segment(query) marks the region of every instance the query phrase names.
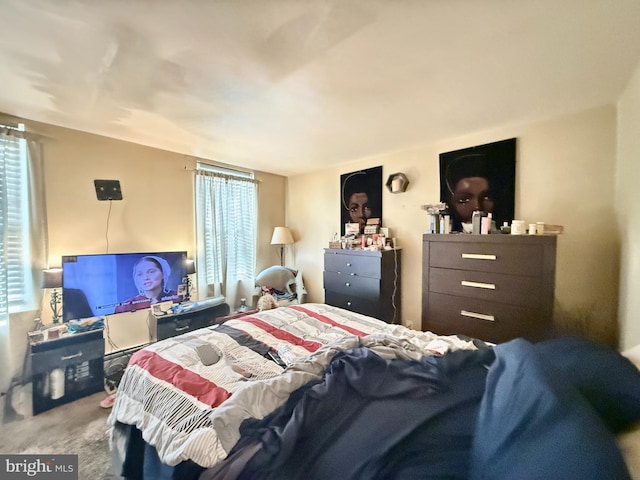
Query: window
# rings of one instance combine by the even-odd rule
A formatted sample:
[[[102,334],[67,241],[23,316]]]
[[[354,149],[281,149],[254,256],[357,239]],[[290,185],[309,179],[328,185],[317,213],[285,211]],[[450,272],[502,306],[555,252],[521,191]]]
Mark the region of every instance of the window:
[[[26,141],[19,132],[24,131],[22,124],[16,128],[0,125],[0,169],[2,173],[0,180],[0,234],[2,238],[0,245],[0,312],[15,312],[33,308],[33,284],[31,276],[31,249],[29,243],[29,215],[28,158]]]
[[[198,258],[198,277],[201,288],[203,280],[207,286],[207,296],[224,295],[228,303],[236,306],[242,293],[237,291],[244,286],[249,289],[253,289],[255,273],[257,222],[257,183],[251,173],[226,169],[198,163],[196,173],[196,218]]]

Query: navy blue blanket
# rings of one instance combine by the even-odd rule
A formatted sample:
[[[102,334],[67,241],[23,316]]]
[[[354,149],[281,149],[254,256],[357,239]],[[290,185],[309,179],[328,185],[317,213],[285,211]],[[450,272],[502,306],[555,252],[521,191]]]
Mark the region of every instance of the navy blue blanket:
[[[495,346],[496,359],[487,377],[485,392],[481,401],[471,453],[470,478],[475,479],[608,479],[628,479],[629,475],[614,435],[607,427],[608,422],[620,425],[620,415],[630,419],[640,416],[640,376],[637,369],[616,353],[588,343],[576,340],[554,341],[556,348],[550,349],[548,344],[533,345],[520,339]],[[596,410],[597,400],[607,398],[614,404],[626,397],[627,392],[637,397],[631,411]],[[580,390],[583,380],[582,375],[589,372],[590,379],[585,385],[600,385],[601,389],[586,397]],[[567,355],[571,364],[576,360],[575,369],[565,368]],[[618,379],[621,368],[628,374]]]
[[[336,354],[322,380],[305,386],[293,394],[285,405],[264,419],[247,421],[242,425],[242,438],[224,462],[202,474],[201,480],[214,479],[393,479],[469,478],[476,479],[625,479],[629,476],[613,433],[640,419],[640,372],[615,351],[581,340],[555,340],[534,345],[522,340],[514,341],[477,351],[456,351],[443,356],[429,356],[418,362],[388,361],[363,348]]]

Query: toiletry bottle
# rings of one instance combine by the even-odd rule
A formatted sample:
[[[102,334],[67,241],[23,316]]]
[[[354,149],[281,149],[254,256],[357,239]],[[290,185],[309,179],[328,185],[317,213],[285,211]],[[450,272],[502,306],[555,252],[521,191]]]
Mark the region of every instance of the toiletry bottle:
[[[449,234],[451,231],[451,218],[449,210],[445,208],[439,212],[439,220],[440,226],[439,233],[444,234]]]
[[[492,220],[492,214],[489,212],[486,216],[482,217],[481,222],[481,234],[489,234],[490,232]]]
[[[440,227],[440,219],[439,214],[435,213],[431,213],[430,216],[430,231],[429,233],[435,234],[439,233]]]
[[[474,211],[472,214],[472,234],[480,234],[481,232],[481,221],[483,214],[483,212],[479,211]]]
[[[525,233],[525,227],[524,220],[513,220],[511,226],[511,232],[509,232],[513,235],[524,235]]]

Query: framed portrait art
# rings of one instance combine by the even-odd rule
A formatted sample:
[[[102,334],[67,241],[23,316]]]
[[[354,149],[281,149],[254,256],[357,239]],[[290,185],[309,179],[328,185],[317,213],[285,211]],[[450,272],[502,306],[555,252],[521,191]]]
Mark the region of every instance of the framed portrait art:
[[[452,231],[471,231],[471,216],[476,209],[491,214],[498,228],[506,221],[510,223],[514,219],[515,202],[516,138],[505,140],[439,154],[440,172],[440,200],[448,205],[452,220]]]
[[[350,223],[359,224],[359,233],[363,233],[366,223],[369,218],[379,218],[381,224],[382,220],[382,166],[378,166],[341,175],[340,180],[341,202],[341,229],[342,235],[345,235],[345,224]]]

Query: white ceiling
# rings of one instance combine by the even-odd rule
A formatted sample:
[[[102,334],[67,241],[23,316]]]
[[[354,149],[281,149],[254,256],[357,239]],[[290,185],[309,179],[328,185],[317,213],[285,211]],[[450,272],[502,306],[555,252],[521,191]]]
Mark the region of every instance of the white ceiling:
[[[281,0],[1,0],[0,5],[0,112],[236,165],[290,175],[377,154],[419,147],[434,141],[511,123],[527,122],[615,102],[640,58],[640,0]]]

